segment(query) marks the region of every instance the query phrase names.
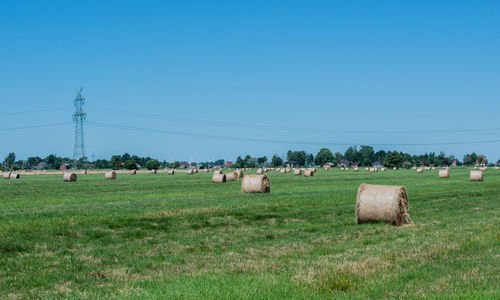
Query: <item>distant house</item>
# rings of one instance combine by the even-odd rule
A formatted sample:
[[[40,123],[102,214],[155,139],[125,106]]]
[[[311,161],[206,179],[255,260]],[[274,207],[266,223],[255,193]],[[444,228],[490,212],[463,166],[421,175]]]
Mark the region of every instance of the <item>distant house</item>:
[[[180,169],[186,169],[190,167],[190,164],[186,162],[181,162],[179,166]]]
[[[340,162],[341,166],[345,167],[349,167],[350,165],[349,161],[346,159],[342,159]]]
[[[324,164],[323,167],[324,168],[331,168],[335,167],[335,164],[331,162],[328,162]]]
[[[381,161],[375,161],[373,164],[374,167],[382,167],[382,165]]]
[[[233,166],[233,163],[230,161],[226,161],[224,165],[225,166],[229,168]]]
[[[44,162],[41,162],[32,168],[35,170],[44,170],[48,169],[48,165]]]
[[[64,163],[60,165],[59,169],[61,170],[65,170],[69,169],[69,165],[65,163]]]
[[[284,161],[286,162],[282,163],[288,167],[294,167],[298,166],[298,163],[293,161]]]

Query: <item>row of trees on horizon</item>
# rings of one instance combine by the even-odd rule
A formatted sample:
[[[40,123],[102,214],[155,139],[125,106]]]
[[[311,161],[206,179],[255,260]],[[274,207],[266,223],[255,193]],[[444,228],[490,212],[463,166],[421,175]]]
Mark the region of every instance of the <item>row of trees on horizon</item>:
[[[446,155],[443,151],[438,154],[432,152],[419,155],[413,155],[397,151],[386,151],[382,150],[375,152],[372,146],[361,146],[358,150],[357,146],[351,146],[344,153],[334,152],[327,148],[322,148],[316,155],[302,151],[288,151],[285,158],[275,154],[269,161],[266,156],[254,157],[248,154],[244,157],[238,156],[232,165],[237,168],[278,167],[292,163],[298,166],[322,166],[326,163],[337,165],[356,164],[360,166],[371,166],[378,162],[387,167],[410,168],[415,165],[436,166],[448,166],[453,164],[462,165],[489,164],[485,156],[474,152],[465,155],[461,162],[452,155]],[[74,167],[80,169],[134,169],[145,168],[149,169],[198,167],[203,168],[227,165],[226,161],[222,159],[210,162],[193,162],[189,163],[180,161],[168,162],[149,157],[142,157],[126,153],[122,155],[113,155],[110,160],[100,159],[90,162],[85,157],[74,163],[73,159],[51,155],[44,158],[38,157],[30,157],[25,160],[16,160],[15,153],[10,152],[0,166],[1,170],[40,169],[69,169]],[[500,164],[500,160],[496,163]]]

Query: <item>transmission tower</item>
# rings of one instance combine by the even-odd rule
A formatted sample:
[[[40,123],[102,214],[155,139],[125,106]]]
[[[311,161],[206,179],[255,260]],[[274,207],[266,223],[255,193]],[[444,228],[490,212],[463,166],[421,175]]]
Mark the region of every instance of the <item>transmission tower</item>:
[[[74,100],[75,112],[73,115],[73,120],[75,124],[75,137],[74,144],[73,165],[75,168],[76,163],[80,158],[85,157],[85,151],[84,136],[83,123],[86,118],[86,114],[83,110],[83,106],[85,102],[85,98],[82,97],[82,92],[83,86],[78,92]]]

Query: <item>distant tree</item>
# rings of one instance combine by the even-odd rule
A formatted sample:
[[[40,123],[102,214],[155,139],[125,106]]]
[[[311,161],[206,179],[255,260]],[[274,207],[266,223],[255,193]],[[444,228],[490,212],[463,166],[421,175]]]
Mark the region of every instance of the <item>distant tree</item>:
[[[274,154],[271,160],[271,166],[274,167],[279,167],[283,165],[283,161],[279,156],[275,155]]]
[[[244,168],[244,161],[241,156],[238,156],[235,162],[234,166],[237,168]]]
[[[125,162],[131,159],[131,157],[129,153],[126,153],[121,156],[121,161],[124,162]]]
[[[174,161],[172,165],[172,169],[173,167],[174,169],[179,167],[180,166],[180,162],[178,161]]]
[[[134,160],[130,159],[124,162],[124,168],[130,170],[134,170],[135,168],[135,170],[139,169],[136,162]]]
[[[122,168],[121,156],[117,155],[115,155],[111,157],[110,165],[113,170],[118,170]]]
[[[409,169],[411,168],[413,164],[409,161],[403,161],[402,168]]]
[[[190,165],[193,167],[197,166],[197,163],[193,161],[193,163],[192,161]]]
[[[160,162],[156,159],[151,159],[146,162],[146,168],[150,170],[155,170],[159,169],[160,165]]]
[[[331,161],[338,165],[339,164],[342,162],[340,161],[344,159],[344,158],[343,154],[339,152],[335,152],[333,161]]]
[[[257,158],[258,164],[261,165],[265,164],[267,162],[268,158],[265,156]]]
[[[223,166],[225,162],[225,160],[223,159],[219,159],[217,160],[213,163],[217,166]]]
[[[7,169],[11,169],[14,165],[16,157],[15,153],[14,152],[10,152],[4,160],[4,163],[3,163],[6,168]]]
[[[257,158],[251,158],[245,161],[245,167],[252,168],[258,167],[259,165]]]
[[[362,145],[359,150],[360,162],[359,160],[360,165],[365,166],[369,166],[373,165],[375,153],[373,147],[364,145]]]
[[[346,159],[350,162],[358,162],[361,160],[360,157],[359,153],[356,147],[357,146],[351,146],[345,151],[344,155],[344,159]]]
[[[374,156],[374,161],[378,161],[383,162],[385,160],[386,152],[387,151],[381,150],[379,151],[377,151]]]
[[[385,160],[383,162],[384,166],[385,166],[389,168],[397,167],[401,167],[403,163],[403,159],[402,155],[398,152],[396,151],[392,151],[394,152],[389,152],[386,156]]]
[[[110,167],[110,166],[108,161],[104,159],[97,159],[94,163],[94,168],[99,169],[106,169]]]
[[[63,163],[61,158],[56,156],[56,155],[51,154],[43,159],[43,160],[47,165],[49,169],[59,169],[59,168],[61,165]]]
[[[32,168],[36,166],[41,162],[42,162],[42,158],[38,157],[28,157],[27,162],[27,166],[28,168]]]
[[[307,155],[306,158],[306,165],[310,166],[310,165],[314,164],[314,155],[311,153]]]
[[[316,165],[322,166],[323,165],[327,162],[333,162],[334,158],[333,154],[332,153],[329,149],[325,148],[322,148],[318,153],[316,156],[315,161]]]

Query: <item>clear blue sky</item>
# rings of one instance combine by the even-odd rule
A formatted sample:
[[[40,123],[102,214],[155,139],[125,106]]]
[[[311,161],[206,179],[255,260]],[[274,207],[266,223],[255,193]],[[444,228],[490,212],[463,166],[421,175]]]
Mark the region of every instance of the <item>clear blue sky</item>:
[[[79,87],[84,86],[88,116],[85,132],[88,157],[103,158],[126,152],[168,160],[189,160],[204,161],[220,158],[234,160],[237,155],[282,155],[289,149],[317,152],[323,145],[334,151],[344,152],[347,145],[378,144],[375,148],[416,153],[445,151],[462,159],[464,153],[475,151],[486,155],[491,162],[500,159],[499,142],[471,144],[435,144],[446,142],[466,142],[500,140],[500,1],[266,1],[1,1],[0,9],[0,158],[13,150],[20,159],[51,154],[72,157],[73,148],[72,101]],[[66,123],[58,126],[17,129],[11,128]]]

